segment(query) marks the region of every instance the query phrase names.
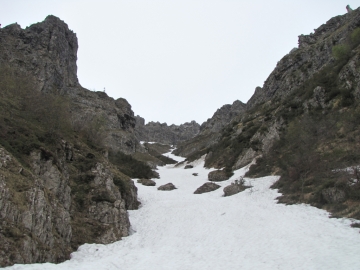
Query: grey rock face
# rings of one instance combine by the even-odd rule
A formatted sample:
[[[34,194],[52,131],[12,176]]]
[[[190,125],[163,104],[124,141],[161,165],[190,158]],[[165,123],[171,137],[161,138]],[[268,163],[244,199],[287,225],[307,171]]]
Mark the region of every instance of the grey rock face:
[[[165,123],[154,122],[150,122],[145,125],[145,120],[139,116],[136,116],[136,125],[135,129],[138,140],[142,141],[153,142],[157,142],[165,144],[173,145],[177,145],[179,142],[187,140],[192,138],[199,133],[200,129],[200,125],[194,121],[189,122],[179,125],[173,125],[175,124],[169,126]]]
[[[20,74],[24,74],[32,78],[38,91],[68,96],[71,102],[70,113],[71,121],[77,131],[88,129],[94,130],[92,138],[95,144],[101,144],[114,150],[120,150],[128,154],[144,151],[135,136],[135,118],[131,107],[125,99],[121,98],[115,101],[103,92],[93,92],[81,87],[78,81],[76,64],[78,44],[76,34],[71,31],[65,23],[55,16],[50,15],[44,21],[23,29],[18,24],[13,24],[0,29],[0,64],[4,67],[10,67]],[[99,129],[100,124],[103,128]]]
[[[255,151],[251,148],[250,148],[246,150],[244,154],[242,154],[239,156],[237,161],[233,167],[233,170],[236,170],[241,168],[245,166],[251,162],[257,155],[257,152]]]
[[[70,186],[69,164],[78,158],[79,153],[75,154],[72,146],[64,140],[55,154],[43,149],[30,152],[31,168],[25,168],[9,153],[0,146],[0,238],[1,242],[0,249],[0,266],[16,263],[58,262],[68,259],[70,254],[77,243],[93,242],[98,243],[110,243],[128,235],[130,224],[127,213],[127,209],[137,209],[138,204],[135,186],[130,186],[131,192],[125,197],[121,195],[119,188],[114,185],[114,170],[106,161],[97,164],[86,173],[91,176],[89,185],[92,189],[86,194],[81,193],[83,202],[81,209],[77,209],[75,201],[77,197],[73,195]],[[90,234],[92,230],[97,231],[95,235]],[[85,233],[82,233],[83,227],[86,227]]]
[[[194,193],[195,194],[200,194],[210,192],[216,190],[222,186],[216,184],[212,182],[208,182],[206,183],[205,183],[197,189],[196,190]]]
[[[208,147],[216,143],[219,136],[219,132],[235,118],[242,114],[245,110],[246,105],[237,99],[232,105],[228,104],[223,106],[214,113],[214,115],[201,125],[199,134],[193,138],[184,142],[185,143],[180,143],[174,153],[178,155],[187,157],[200,150]]]
[[[71,111],[72,122],[76,129],[80,131],[84,129],[91,128],[94,132],[93,140],[97,143],[102,145],[115,151],[121,151],[127,154],[131,154],[137,152],[146,152],[135,137],[135,121],[134,114],[129,103],[125,99],[121,98],[115,100],[104,93],[102,92],[92,92],[82,88],[73,88],[66,93],[71,99],[73,104]],[[104,96],[99,97],[99,93],[105,94]],[[97,127],[99,126],[103,127],[100,129]]]
[[[283,99],[300,88],[305,81],[333,60],[332,51],[333,46],[343,43],[348,35],[357,27],[359,26],[360,14],[358,11],[352,13],[334,17],[316,29],[314,34],[299,36],[299,43],[298,50],[293,50],[287,55],[280,60],[274,70],[267,79],[262,88],[258,87],[253,95],[247,103],[247,108],[252,108],[256,105],[270,100],[276,98]]]
[[[176,189],[176,188],[172,183],[168,183],[166,184],[159,187],[158,186],[158,190],[166,191],[170,191]]]
[[[213,171],[208,174],[208,178],[210,181],[214,181],[218,182],[227,180],[230,178],[226,175],[225,171],[221,170],[217,170]]]
[[[40,153],[32,155],[34,175],[30,170],[22,168],[22,167],[13,156],[4,149],[0,147],[0,159],[3,165],[0,171],[0,185],[1,189],[0,196],[0,225],[1,229],[0,234],[1,243],[0,252],[0,265],[8,265],[14,262],[23,263],[29,263],[39,261],[54,261],[64,260],[71,250],[70,245],[72,234],[70,212],[71,203],[69,181],[67,173],[67,168],[63,167],[65,173],[61,173],[51,160],[40,160]],[[45,246],[49,250],[44,250]]]
[[[201,133],[209,132],[213,133],[218,132],[228,124],[229,124],[232,119],[240,114],[245,111],[246,105],[240,101],[236,99],[231,105],[227,104],[223,106],[214,113],[215,114],[200,126]]]
[[[326,91],[323,87],[317,86],[313,91],[313,97],[307,101],[303,104],[305,110],[308,111],[310,107],[311,108],[319,108],[323,109],[327,106],[325,98],[325,91]]]
[[[110,169],[104,164],[98,162],[92,170],[94,178],[92,185],[93,189],[90,193],[92,200],[91,204],[88,207],[88,217],[104,225],[108,225],[112,224],[109,228],[101,233],[96,240],[96,242],[103,243],[110,243],[119,239],[123,236],[128,236],[130,224],[125,205],[125,200],[123,199],[119,190],[115,185],[113,179],[114,177]]]
[[[49,15],[43,22],[31,25],[24,30],[17,24],[13,24],[0,29],[0,44],[1,50],[0,61],[9,63],[18,70],[32,74],[38,83],[40,91],[50,92],[53,87],[61,89],[68,87],[75,87],[79,86],[77,75],[77,64],[76,66],[78,44],[76,34],[71,31],[65,23],[55,16]]]

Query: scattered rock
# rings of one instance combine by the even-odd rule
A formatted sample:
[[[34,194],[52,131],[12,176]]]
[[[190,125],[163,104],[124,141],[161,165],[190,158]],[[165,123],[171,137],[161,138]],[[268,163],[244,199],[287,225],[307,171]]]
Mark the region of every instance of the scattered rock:
[[[145,178],[137,180],[138,183],[140,183],[145,186],[155,186],[156,184],[156,182],[150,179],[146,179]]]
[[[186,169],[190,169],[194,167],[191,165],[187,165],[183,168]]]
[[[198,173],[194,173],[191,175],[195,176],[198,176]]]
[[[195,194],[200,194],[210,192],[216,190],[221,187],[221,186],[212,182],[206,182],[206,183],[199,187],[194,193]]]
[[[159,187],[158,186],[158,190],[169,191],[176,189],[176,188],[172,183],[168,183],[166,184]]]
[[[217,170],[210,172],[208,175],[208,179],[211,181],[216,181],[216,182],[228,180],[229,178],[226,174],[226,172],[222,170]]]

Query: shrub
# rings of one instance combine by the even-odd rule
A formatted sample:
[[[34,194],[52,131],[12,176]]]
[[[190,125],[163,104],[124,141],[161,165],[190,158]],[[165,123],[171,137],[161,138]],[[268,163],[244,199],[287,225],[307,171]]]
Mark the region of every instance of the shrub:
[[[125,154],[119,151],[118,152],[114,152],[110,151],[109,154],[109,159],[113,164],[117,166],[120,171],[132,178],[146,178],[148,179],[154,176],[154,175],[150,167],[146,164],[142,162],[135,159],[130,155]]]
[[[356,28],[356,30],[355,28],[351,34],[351,41],[354,45],[355,46],[359,44],[360,42],[360,28]]]
[[[333,57],[337,60],[342,60],[348,58],[350,55],[351,50],[349,45],[345,44],[341,44],[334,46],[332,49],[332,53]]]

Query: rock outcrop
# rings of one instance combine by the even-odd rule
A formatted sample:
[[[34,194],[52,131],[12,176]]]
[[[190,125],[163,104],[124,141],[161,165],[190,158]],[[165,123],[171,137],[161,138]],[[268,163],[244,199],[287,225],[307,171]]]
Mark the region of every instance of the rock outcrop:
[[[228,104],[224,105],[214,113],[214,115],[201,125],[199,134],[193,138],[179,144],[177,148],[174,152],[175,154],[186,157],[190,156],[197,152],[201,152],[203,150],[216,143],[219,137],[219,132],[226,126],[236,117],[238,117],[244,112],[246,105],[237,99],[232,105]]]
[[[20,74],[31,77],[37,90],[46,93],[50,93],[69,97],[71,104],[70,109],[71,113],[70,117],[76,129],[93,129],[95,142],[115,150],[119,150],[129,154],[139,151],[144,151],[136,138],[134,129],[136,121],[131,107],[127,101],[122,98],[115,100],[109,97],[103,92],[93,92],[82,88],[77,79],[77,64],[76,66],[78,44],[76,34],[71,31],[65,23],[55,16],[50,15],[43,22],[37,23],[23,29],[17,24],[13,24],[0,29],[0,63],[2,67],[9,67]]]
[[[168,126],[167,123],[151,122],[145,124],[145,119],[139,116],[136,116],[136,127],[135,125],[136,136],[139,141],[156,142],[171,145],[176,145],[180,142],[188,140],[192,138],[198,134],[200,130],[200,125],[194,121],[189,122],[179,125],[173,125]]]
[[[121,194],[120,189],[114,183],[119,175],[108,161],[104,159],[97,160],[91,155],[84,156],[80,150],[75,151],[72,145],[66,141],[62,141],[56,153],[43,148],[39,150],[32,151],[29,157],[31,167],[27,168],[10,153],[0,146],[0,184],[1,188],[0,199],[0,237],[1,241],[0,252],[0,265],[3,266],[15,263],[60,262],[69,258],[70,253],[80,245],[87,242],[108,243],[121,239],[121,237],[129,235],[130,224],[127,213],[127,209],[136,209],[138,205],[135,187],[129,178],[122,174],[123,180],[116,181],[128,181],[130,192]],[[78,171],[85,163],[89,166],[87,170]]]
[[[77,38],[64,22],[54,16],[49,16],[43,21],[22,30],[18,24],[13,24],[0,29],[0,66],[2,74],[10,74],[14,78],[25,78],[31,92],[20,92],[28,96],[15,97],[12,101],[11,85],[6,80],[6,76],[1,77],[2,106],[10,110],[1,109],[0,156],[0,267],[18,263],[59,262],[68,259],[71,252],[83,243],[110,243],[128,235],[130,225],[127,213],[127,209],[138,209],[137,190],[132,180],[107,160],[107,149],[124,152],[128,154],[145,151],[136,138],[134,130],[135,120],[131,107],[125,99],[114,100],[102,92],[92,92],[81,87],[77,78]],[[52,130],[40,131],[45,128],[40,118],[36,119],[29,117],[26,122],[19,116],[26,108],[17,103],[18,99],[35,99],[39,95],[56,98],[60,97],[67,102],[66,115],[72,128],[60,132],[60,123],[56,131]],[[10,111],[15,114],[11,115],[11,121],[5,119]],[[55,115],[60,113],[54,108],[49,108]],[[27,88],[25,84],[13,89]],[[88,146],[83,140],[91,142]],[[45,110],[46,115],[51,112]]]
[[[334,60],[332,52],[332,48],[336,45],[344,43],[353,30],[359,26],[360,16],[359,12],[352,12],[341,16],[337,16],[332,18],[324,24],[314,30],[314,33],[299,36],[299,45],[297,50],[293,50],[287,55],[280,60],[274,70],[266,80],[262,88],[258,87],[253,95],[247,103],[247,108],[251,108],[261,103],[278,98],[282,100],[292,93],[298,91],[308,79]]]
[[[215,133],[220,131],[227,125],[236,117],[238,116],[245,111],[246,104],[245,104],[238,100],[235,100],[232,105],[228,104],[224,105],[214,113],[214,115],[201,125],[201,126],[200,130],[202,134],[207,133]]]
[[[46,92],[57,91],[62,91],[69,87],[80,87],[77,77],[77,64],[76,66],[78,44],[76,34],[68,28],[67,24],[62,21],[57,17],[50,15],[43,22],[34,24],[23,30],[17,23],[9,25],[0,29],[0,62],[9,64],[18,71],[32,75],[38,86],[38,90]]]

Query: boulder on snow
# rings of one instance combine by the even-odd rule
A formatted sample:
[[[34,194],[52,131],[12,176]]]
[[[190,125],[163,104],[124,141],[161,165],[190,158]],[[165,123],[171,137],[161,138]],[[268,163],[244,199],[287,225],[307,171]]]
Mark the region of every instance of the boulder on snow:
[[[216,190],[221,187],[221,186],[212,182],[206,182],[195,191],[194,194],[200,194],[210,192]]]
[[[138,183],[140,183],[145,186],[155,186],[156,184],[156,182],[150,179],[146,179],[145,178],[137,180]]]
[[[158,186],[158,190],[166,191],[170,191],[176,189],[176,188],[172,183],[168,183],[166,184],[159,187]]]
[[[183,168],[186,169],[190,169],[194,167],[191,165],[187,165]]]
[[[227,196],[231,196],[236,194],[244,190],[249,187],[247,187],[239,184],[236,184],[232,183],[231,185],[227,186],[223,189],[225,198]]]
[[[208,175],[208,179],[211,181],[218,181],[216,182],[228,180],[230,178],[225,174],[227,173],[223,170],[217,170],[210,172]]]
[[[191,175],[195,176],[198,176],[198,173],[194,173]]]

